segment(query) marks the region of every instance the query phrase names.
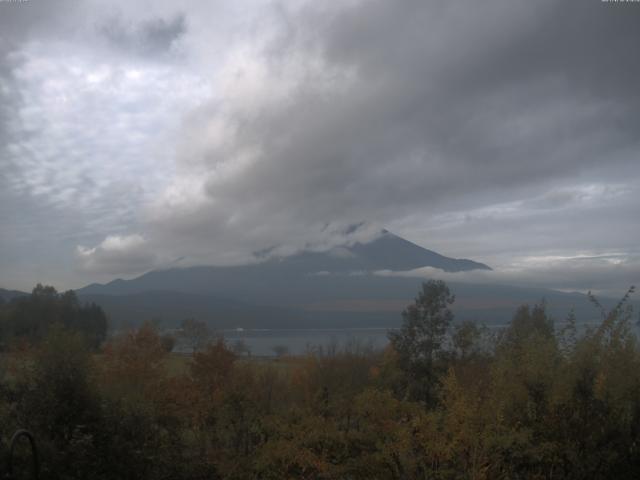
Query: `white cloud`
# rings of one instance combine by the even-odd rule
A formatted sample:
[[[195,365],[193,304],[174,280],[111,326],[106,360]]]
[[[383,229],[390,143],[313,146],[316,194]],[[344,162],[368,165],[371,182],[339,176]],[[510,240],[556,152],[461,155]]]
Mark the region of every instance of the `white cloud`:
[[[109,236],[98,245],[92,248],[81,246],[77,246],[77,254],[83,269],[92,272],[117,274],[136,273],[150,269],[157,265],[157,257],[153,252],[149,251],[147,242],[139,233],[126,236]]]
[[[428,267],[405,272],[378,271],[376,275],[389,276],[400,276],[422,278],[435,278],[453,282],[461,282],[481,284],[496,284],[555,289],[567,291],[593,292],[615,297],[622,296],[630,286],[637,285],[640,278],[640,254],[616,253],[605,253],[586,252],[577,255],[569,256],[556,255],[532,256],[510,259],[510,264],[498,266],[491,271],[480,270],[451,273]]]
[[[65,210],[75,210],[79,215],[101,219],[102,232],[121,229],[122,222],[130,224],[139,215],[140,207],[154,198],[167,182],[173,171],[171,135],[180,123],[181,114],[187,111],[209,92],[206,82],[196,75],[178,74],[166,67],[154,65],[129,66],[115,61],[97,64],[79,53],[74,55],[64,51],[64,45],[44,45],[33,43],[24,46],[25,62],[15,72],[21,94],[30,100],[17,110],[14,121],[23,133],[14,139],[4,160],[12,172],[7,186],[14,191],[39,197],[41,202]],[[138,77],[132,77],[131,71],[137,72]]]

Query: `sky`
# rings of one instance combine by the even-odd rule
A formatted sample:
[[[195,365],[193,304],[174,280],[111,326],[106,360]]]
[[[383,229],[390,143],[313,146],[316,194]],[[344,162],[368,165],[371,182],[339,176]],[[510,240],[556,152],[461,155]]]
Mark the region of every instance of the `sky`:
[[[453,2],[414,0],[267,1],[69,0],[0,1],[0,287],[28,290],[40,281],[64,289],[135,276],[152,269],[205,264],[231,264],[255,261],[255,252],[268,250],[283,255],[304,249],[324,250],[354,239],[345,234],[353,222],[366,222],[365,237],[383,228],[447,256],[468,258],[491,265],[495,271],[470,274],[469,280],[621,294],[640,279],[640,3],[593,0],[461,0]]]

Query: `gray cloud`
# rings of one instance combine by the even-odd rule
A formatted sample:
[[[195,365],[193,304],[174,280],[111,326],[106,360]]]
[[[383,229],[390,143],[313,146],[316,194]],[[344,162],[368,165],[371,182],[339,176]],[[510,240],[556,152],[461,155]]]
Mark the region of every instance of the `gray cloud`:
[[[570,1],[423,2],[373,0],[335,3],[283,2],[247,13],[231,9],[242,30],[212,47],[211,8],[197,2],[185,4],[182,17],[167,3],[150,12],[130,12],[124,3],[95,22],[111,42],[114,58],[106,79],[120,86],[109,96],[98,90],[79,95],[81,110],[100,130],[80,145],[89,153],[123,159],[112,164],[126,170],[100,169],[96,199],[93,212],[109,212],[109,202],[123,201],[122,221],[101,222],[80,245],[99,245],[107,235],[143,235],[156,260],[134,263],[143,271],[160,258],[186,257],[188,263],[246,262],[255,251],[276,245],[280,252],[306,248],[331,248],[343,239],[341,227],[365,219],[448,255],[474,258],[512,272],[520,258],[565,258],[614,252],[634,259],[640,228],[637,224],[638,130],[640,63],[634,51],[640,40],[640,10],[634,4]],[[67,164],[76,174],[55,175],[21,191],[37,192],[65,208],[79,198],[72,192],[83,174],[95,180],[96,162],[59,163],[48,160],[21,169],[21,186],[40,178],[33,172],[45,164],[54,169]],[[123,264],[114,253],[94,262],[93,269],[116,273]],[[36,92],[48,73],[23,67],[34,83],[24,92]],[[143,78],[140,89],[123,79],[137,67]],[[186,64],[165,64],[179,43]],[[199,75],[211,83],[207,100],[200,89]],[[589,268],[600,269],[607,280],[610,263],[591,263]],[[161,61],[155,76],[150,74],[145,60]],[[149,149],[154,134],[166,140],[161,148]],[[171,94],[189,76],[184,93],[173,98]],[[103,250],[85,247],[85,261]],[[159,109],[152,108],[167,96],[176,100]],[[632,261],[623,278],[640,272]],[[119,154],[118,137],[127,145],[128,155]],[[45,150],[53,135],[47,132],[40,146]],[[121,178],[129,181],[121,191],[113,187]],[[530,264],[541,280],[551,277]],[[570,268],[578,289],[580,271]],[[67,91],[85,84],[69,80]],[[153,172],[158,177],[147,183],[144,172]],[[54,69],[55,78],[74,77]],[[42,117],[51,118],[52,112],[44,108]],[[143,194],[130,193],[140,184]],[[182,113],[171,118],[173,107]],[[73,137],[72,126],[63,137]]]
[[[77,255],[81,262],[82,268],[90,272],[95,272],[119,274],[136,273],[154,266],[157,260],[154,254],[147,249],[146,241],[141,235],[130,235],[128,236],[109,236],[97,246],[92,248],[80,246],[77,249]]]
[[[580,256],[568,257],[558,256],[536,257],[524,257],[514,262],[507,268],[490,271],[477,271],[462,273],[447,273],[430,267],[406,272],[379,271],[376,275],[387,276],[399,276],[421,278],[434,278],[452,282],[470,282],[476,284],[510,285],[542,288],[596,293],[619,298],[626,292],[629,287],[636,284],[640,270],[640,254],[631,255],[618,253],[594,256]]]
[[[87,262],[77,263],[75,245],[100,243],[107,235],[118,235],[136,225],[138,211],[167,177],[171,166],[170,130],[202,95],[204,81],[190,71],[176,76],[158,61],[159,49],[172,31],[179,37],[185,20],[162,11],[145,11],[132,17],[139,28],[141,41],[152,61],[146,62],[142,52],[106,51],[94,27],[113,15],[101,2],[69,0],[50,2],[32,0],[24,3],[0,2],[0,224],[0,284],[28,289],[39,280],[67,287],[105,277],[81,268]],[[110,8],[120,9],[116,2]]]
[[[327,218],[340,223],[365,218],[405,229],[407,216],[426,227],[433,217],[448,211],[468,211],[512,201],[516,213],[539,226],[555,215],[553,226],[588,208],[578,200],[585,185],[606,191],[609,184],[627,184],[629,170],[636,171],[638,93],[632,88],[640,75],[629,47],[640,40],[635,24],[639,12],[575,2],[487,2],[480,7],[463,1],[444,6],[431,2],[371,2],[329,7],[306,4],[300,9],[280,9],[275,33],[268,44],[249,45],[230,58],[221,76],[222,93],[189,117],[178,159],[184,170],[150,216],[155,235],[164,245],[185,244],[215,262],[218,251],[234,252],[284,240],[299,247],[311,242]],[[571,248],[575,240],[565,234],[559,239],[549,227],[547,237],[528,243],[529,248],[546,248],[551,240],[560,248]],[[513,248],[513,229],[487,249]],[[547,215],[534,216],[526,202],[533,198]],[[628,248],[633,240],[617,239],[616,247]],[[473,229],[462,229],[466,237],[475,238]],[[429,238],[417,238],[419,242],[433,247]],[[221,246],[217,252],[210,248],[211,241]]]
[[[144,21],[138,24],[127,22],[121,15],[113,17],[98,29],[114,46],[127,52],[144,57],[160,56],[174,53],[178,41],[183,37],[187,30],[186,20],[184,14],[177,14],[170,19],[156,18]]]
[[[13,68],[17,60],[13,57],[8,45],[4,45],[0,43],[0,138],[0,156],[5,150],[6,146],[9,142],[13,128],[14,114],[16,107],[20,104],[20,100],[13,75]],[[7,172],[0,172],[0,175],[5,174]]]

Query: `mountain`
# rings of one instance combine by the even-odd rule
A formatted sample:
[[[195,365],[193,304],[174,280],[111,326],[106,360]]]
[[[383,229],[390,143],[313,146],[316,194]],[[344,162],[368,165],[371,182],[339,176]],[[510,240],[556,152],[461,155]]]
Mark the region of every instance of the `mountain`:
[[[365,274],[383,270],[404,271],[425,267],[432,267],[448,272],[457,272],[477,269],[492,270],[487,265],[467,259],[455,259],[444,256],[410,242],[383,229],[378,237],[367,243],[357,243],[334,248],[325,252],[306,251],[286,257],[273,257],[262,262],[246,265],[221,267],[211,266],[181,268],[153,271],[131,280],[118,279],[104,285],[93,284],[78,290],[78,294],[129,294],[156,290],[192,293],[209,293],[226,295],[227,290],[235,291],[235,286],[262,289],[268,289],[273,286],[264,282],[289,283],[293,278],[320,276],[328,274]]]
[[[427,266],[449,271],[461,271],[475,269],[491,269],[486,265],[466,259],[453,259],[423,248],[384,230],[373,241],[340,246],[324,252],[305,251],[286,257],[272,257],[261,262],[236,266],[203,266],[152,271],[132,280],[115,280],[105,285],[93,284],[77,291],[81,298],[101,304],[117,321],[130,322],[136,314],[145,318],[160,315],[175,321],[178,311],[170,305],[188,305],[183,295],[192,295],[189,300],[200,307],[200,318],[206,318],[215,323],[228,323],[231,317],[244,324],[255,324],[256,312],[260,311],[258,324],[288,326],[339,326],[345,322],[353,324],[359,316],[364,323],[388,323],[391,311],[397,314],[416,292],[420,284],[420,280],[380,276],[373,273],[381,270],[404,271]],[[231,314],[226,302],[238,302]],[[156,302],[147,300],[154,295],[158,298]],[[167,304],[168,297],[175,299]],[[123,296],[117,299],[108,296]]]
[[[0,299],[6,302],[8,302],[15,298],[17,298],[23,296],[28,295],[27,293],[15,290],[8,290],[0,288]]]
[[[266,322],[274,328],[285,328],[294,324],[298,320],[295,313],[286,309],[270,306],[258,306],[220,297],[167,291],[151,291],[139,293],[120,295],[80,294],[81,301],[96,303],[101,306],[109,316],[112,326],[117,328],[139,323],[145,320],[159,320],[164,324],[170,326],[177,325],[182,319],[191,318],[207,320],[218,328],[234,328],[241,326],[248,328],[258,328]]]
[[[490,270],[487,265],[470,260],[449,258],[410,242],[387,231],[383,231],[373,241],[340,246],[325,252],[304,251],[288,257],[273,257],[258,263],[236,266],[203,266],[152,271],[131,280],[116,280],[104,285],[93,284],[76,291],[82,300],[95,302],[105,309],[115,324],[136,323],[153,318],[162,318],[167,325],[176,324],[186,317],[194,317],[208,322],[217,328],[280,328],[391,327],[399,325],[402,311],[414,298],[423,279],[375,274],[380,270],[405,271],[427,266],[450,272],[460,272],[477,269]],[[550,312],[558,318],[564,318],[572,308],[579,318],[590,320],[598,317],[586,296],[581,294],[509,286],[451,283],[450,287],[457,297],[454,309],[457,318],[478,320],[488,323],[506,323],[519,305],[546,300]]]
[[[478,269],[485,270],[492,270],[485,264],[466,259],[453,259],[424,248],[395,235],[383,229],[382,234],[373,241],[366,243],[357,243],[346,250],[363,264],[362,270],[371,271],[382,270],[405,271],[423,267],[432,267],[448,272],[458,272]]]
[[[352,245],[347,245],[336,247],[325,252],[304,251],[295,255],[270,259],[265,266],[272,267],[288,273],[304,273],[308,274],[319,273],[372,272],[384,270],[397,271],[405,271],[425,267],[432,267],[448,272],[458,272],[478,269],[491,270],[487,265],[467,259],[456,259],[447,257],[417,245],[387,231],[383,230],[374,240],[365,243],[357,242]]]

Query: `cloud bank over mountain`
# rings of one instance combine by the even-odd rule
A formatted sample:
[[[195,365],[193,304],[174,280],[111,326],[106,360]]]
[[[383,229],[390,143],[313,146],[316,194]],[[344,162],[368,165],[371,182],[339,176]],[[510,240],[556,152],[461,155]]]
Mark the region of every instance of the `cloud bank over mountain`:
[[[302,1],[206,2],[67,2],[69,6],[33,0],[24,4],[0,3],[0,108],[2,249],[1,283],[19,287],[51,277],[72,285],[172,264],[232,263],[254,261],[254,252],[273,247],[280,253],[328,249],[350,241],[345,229],[355,221],[370,220],[372,233],[382,226],[445,255],[472,258],[497,268],[491,275],[520,276],[536,283],[562,278],[563,289],[619,287],[640,274],[638,263],[638,120],[640,67],[635,50],[640,10],[633,5],[581,1],[441,2],[369,0],[326,4]]]

